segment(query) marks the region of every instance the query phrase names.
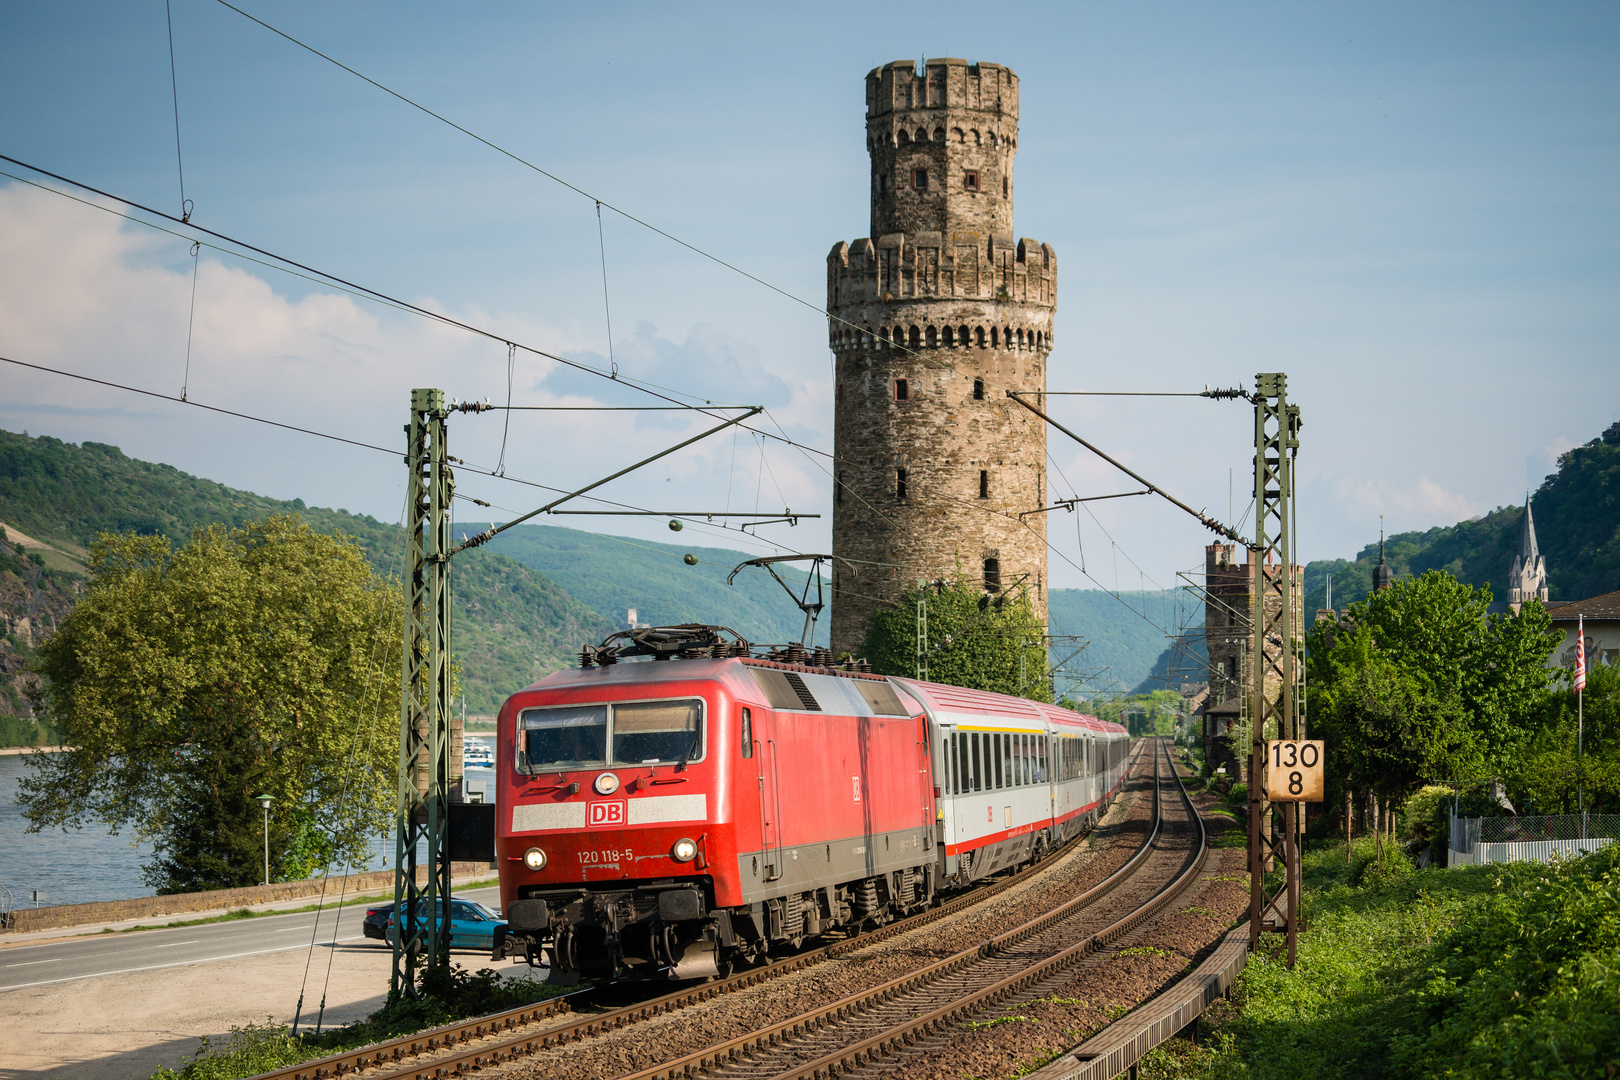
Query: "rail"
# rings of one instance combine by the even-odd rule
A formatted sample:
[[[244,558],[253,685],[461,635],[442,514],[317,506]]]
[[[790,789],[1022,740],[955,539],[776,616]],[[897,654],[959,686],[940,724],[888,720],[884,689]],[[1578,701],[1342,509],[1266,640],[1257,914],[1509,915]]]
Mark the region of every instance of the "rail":
[[[1147,860],[1163,827],[1159,757],[1156,753],[1153,826],[1146,842],[1126,864],[1099,884],[1035,919],[918,971],[728,1041],[627,1076],[622,1080],[673,1080],[724,1067],[791,1038],[828,1028],[959,974],[972,976],[968,970],[1079,914],[1135,875]],[[1200,872],[1208,847],[1200,820],[1198,853],[1168,884],[1147,901],[1106,928],[1027,967],[1022,968],[875,1034],[774,1074],[777,1080],[829,1077],[863,1066],[1047,979],[1134,928],[1179,894]],[[1182,786],[1181,793],[1187,810],[1197,819],[1196,809]]]
[[[372,1076],[366,1080],[432,1080],[532,1054],[537,1051],[606,1032],[763,983],[940,920],[995,897],[1017,884],[1028,874],[1047,865],[1082,841],[1087,834],[1080,834],[1040,861],[921,913],[892,922],[879,929],[733,975],[594,1016],[527,1034],[517,1034],[497,1043]],[[355,1070],[392,1066],[467,1043],[523,1028],[570,1011],[594,992],[592,987],[525,1006],[304,1062],[260,1075],[251,1080],[323,1080]],[[1137,767],[1145,741],[1134,754],[1127,775]],[[1132,860],[1151,847],[1152,836]]]
[[[1196,1025],[1204,1010],[1219,997],[1226,995],[1245,963],[1248,951],[1248,928],[1241,926],[1229,932],[1193,973],[1046,1065],[1027,1076],[1027,1080],[1107,1080],[1129,1071],[1134,1078],[1136,1065],[1152,1049],[1192,1025],[1196,1038]],[[1200,814],[1198,820],[1200,835],[1207,840],[1207,833]],[[1185,795],[1185,787],[1177,773],[1176,778]]]

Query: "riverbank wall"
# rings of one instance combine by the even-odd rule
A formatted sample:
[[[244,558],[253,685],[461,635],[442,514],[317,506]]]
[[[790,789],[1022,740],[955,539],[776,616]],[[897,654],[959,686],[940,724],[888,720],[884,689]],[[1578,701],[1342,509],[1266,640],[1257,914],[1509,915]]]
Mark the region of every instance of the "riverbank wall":
[[[24,932],[186,914],[195,912],[229,910],[273,902],[320,896],[324,889],[326,900],[335,902],[341,895],[351,900],[360,895],[392,892],[395,876],[394,871],[388,870],[239,888],[35,908],[20,908],[9,913],[0,934]],[[452,864],[452,878],[460,879],[495,876],[496,863],[458,862]],[[426,885],[426,867],[417,867],[417,884]]]

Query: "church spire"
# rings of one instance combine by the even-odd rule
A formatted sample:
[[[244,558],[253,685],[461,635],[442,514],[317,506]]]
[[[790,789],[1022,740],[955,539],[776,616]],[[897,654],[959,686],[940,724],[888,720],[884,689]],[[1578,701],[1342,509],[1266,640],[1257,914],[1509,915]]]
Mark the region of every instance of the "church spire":
[[[1379,562],[1373,573],[1373,590],[1376,592],[1391,588],[1394,582],[1394,575],[1392,569],[1387,566],[1385,560],[1383,515],[1380,515],[1380,529]]]
[[[1545,558],[1540,553],[1535,531],[1529,493],[1527,492],[1520,530],[1519,549],[1510,566],[1508,585],[1508,600],[1510,609],[1517,614],[1524,602],[1534,599],[1546,601],[1549,596]]]

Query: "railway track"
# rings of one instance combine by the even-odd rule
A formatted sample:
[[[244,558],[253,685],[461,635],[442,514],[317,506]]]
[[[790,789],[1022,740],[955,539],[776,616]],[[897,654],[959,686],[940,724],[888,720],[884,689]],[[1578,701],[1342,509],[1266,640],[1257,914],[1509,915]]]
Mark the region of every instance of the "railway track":
[[[1087,834],[1081,834],[1043,860],[918,914],[897,920],[878,929],[720,979],[633,1004],[532,1031],[523,1031],[550,1019],[589,1008],[600,990],[589,988],[527,1006],[461,1022],[262,1074],[252,1080],[324,1080],[365,1070],[365,1080],[440,1080],[611,1031],[764,983],[952,916],[1001,894],[1070,852]],[[1132,859],[1133,864],[1151,848],[1157,827]],[[1141,743],[1127,775],[1135,772],[1147,742]],[[481,1045],[457,1053],[454,1048],[475,1042]],[[1157,783],[1154,789],[1156,822],[1159,795]]]
[[[731,1040],[627,1076],[622,1080],[671,1080],[701,1076],[732,1080],[820,1078],[858,1071],[882,1071],[885,1058],[964,1021],[986,1007],[1031,993],[1144,922],[1197,878],[1208,849],[1201,819],[1168,759],[1168,749],[1161,743],[1155,754],[1154,823],[1148,841],[1127,864],[1104,881],[1053,910],[985,942],[905,976],[802,1013]],[[1172,784],[1180,796],[1180,808],[1166,815],[1163,790]]]

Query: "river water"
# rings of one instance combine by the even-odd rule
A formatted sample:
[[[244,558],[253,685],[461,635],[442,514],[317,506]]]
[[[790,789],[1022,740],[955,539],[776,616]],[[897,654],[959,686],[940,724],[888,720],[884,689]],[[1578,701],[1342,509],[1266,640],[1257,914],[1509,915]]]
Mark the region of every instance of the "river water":
[[[104,823],[66,831],[55,829],[35,834],[26,833],[27,822],[16,800],[19,781],[27,772],[26,755],[0,756],[0,890],[0,907],[6,907],[6,892],[12,908],[33,907],[32,891],[41,891],[40,906],[116,900],[153,895],[156,890],[142,882],[141,870],[153,851],[150,844],[132,844],[128,830],[117,836]],[[363,870],[383,869],[392,866],[395,843],[392,835],[376,838]],[[466,772],[470,788],[477,788],[482,780],[492,787],[493,770],[471,769]],[[494,738],[480,739],[469,736],[468,742],[486,742],[493,750]]]

